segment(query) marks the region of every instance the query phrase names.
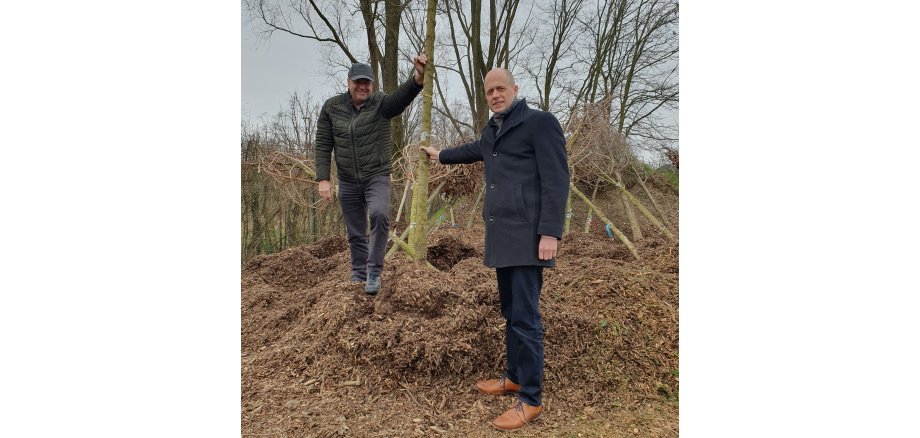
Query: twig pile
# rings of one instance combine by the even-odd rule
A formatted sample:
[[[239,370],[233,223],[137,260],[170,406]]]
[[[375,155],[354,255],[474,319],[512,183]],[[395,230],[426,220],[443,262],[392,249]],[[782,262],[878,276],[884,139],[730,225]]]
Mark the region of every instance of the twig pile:
[[[497,408],[482,405],[469,389],[474,379],[500,375],[504,362],[504,320],[500,317],[494,270],[482,266],[482,227],[470,230],[450,229],[437,231],[429,248],[429,259],[439,270],[408,262],[400,253],[385,265],[382,290],[375,298],[364,295],[361,285],[348,284],[349,261],[346,240],[335,238],[253,259],[242,271],[243,433],[258,433],[279,430],[292,435],[341,433],[341,427],[350,427],[348,434],[385,430],[403,431],[422,423],[466,436],[479,434]],[[577,414],[587,405],[602,409],[648,399],[669,400],[677,391],[677,250],[662,240],[649,239],[642,248],[645,262],[634,262],[624,251],[613,251],[609,241],[575,232],[565,238],[557,268],[545,270],[541,302],[545,331],[545,403],[552,405],[546,423]],[[463,425],[472,417],[478,423]]]

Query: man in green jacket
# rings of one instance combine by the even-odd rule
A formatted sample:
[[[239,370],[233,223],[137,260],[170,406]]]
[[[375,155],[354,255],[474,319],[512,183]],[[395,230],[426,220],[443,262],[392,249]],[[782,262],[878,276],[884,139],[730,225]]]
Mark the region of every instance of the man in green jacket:
[[[392,166],[391,153],[390,119],[400,115],[422,89],[425,67],[428,60],[423,53],[412,59],[415,69],[414,75],[389,95],[373,90],[374,82],[373,71],[369,64],[356,63],[348,71],[348,91],[328,99],[324,104],[319,114],[315,144],[316,175],[319,195],[327,201],[331,200],[333,191],[330,179],[330,163],[333,152],[339,181],[339,199],[347,231],[351,260],[351,282],[365,282],[365,293],[376,294],[379,290],[389,228],[390,174]],[[370,235],[366,233],[370,216]]]

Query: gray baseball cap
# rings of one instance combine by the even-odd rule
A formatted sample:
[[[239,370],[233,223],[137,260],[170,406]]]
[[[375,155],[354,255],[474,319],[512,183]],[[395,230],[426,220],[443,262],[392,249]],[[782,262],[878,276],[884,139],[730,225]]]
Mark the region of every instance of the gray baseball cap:
[[[370,65],[365,63],[355,63],[349,70],[348,74],[348,78],[354,81],[360,79],[367,79],[374,82],[373,71]]]

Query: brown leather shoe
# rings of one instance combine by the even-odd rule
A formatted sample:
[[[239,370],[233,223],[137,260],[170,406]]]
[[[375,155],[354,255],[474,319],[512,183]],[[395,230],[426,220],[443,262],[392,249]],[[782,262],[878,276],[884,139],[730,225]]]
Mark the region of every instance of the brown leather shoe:
[[[543,406],[531,406],[518,399],[512,407],[494,420],[493,425],[500,430],[507,431],[518,429],[537,420],[543,411]]]
[[[491,395],[501,395],[514,393],[518,393],[522,387],[503,376],[499,379],[481,380],[476,382],[475,386],[478,391],[484,394]]]

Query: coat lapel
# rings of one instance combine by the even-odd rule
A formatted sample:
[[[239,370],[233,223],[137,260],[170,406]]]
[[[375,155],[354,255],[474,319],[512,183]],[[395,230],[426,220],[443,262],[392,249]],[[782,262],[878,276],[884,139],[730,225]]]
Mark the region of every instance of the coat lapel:
[[[494,138],[493,143],[494,144],[493,149],[497,149],[498,141],[517,126],[522,123],[524,111],[528,109],[526,102],[527,101],[522,99],[522,101],[518,103],[517,107],[508,116],[499,132],[498,136]],[[487,129],[487,131],[491,130],[491,127]]]
[[[490,120],[487,125],[483,130],[480,140],[480,145],[488,145],[488,151],[491,152],[494,146],[496,138],[495,139],[494,130],[491,124],[493,122]]]

